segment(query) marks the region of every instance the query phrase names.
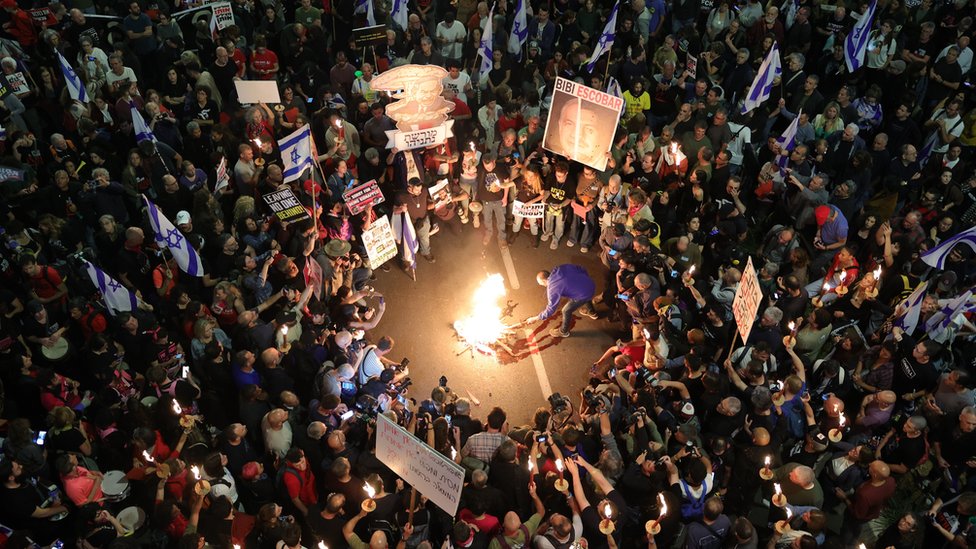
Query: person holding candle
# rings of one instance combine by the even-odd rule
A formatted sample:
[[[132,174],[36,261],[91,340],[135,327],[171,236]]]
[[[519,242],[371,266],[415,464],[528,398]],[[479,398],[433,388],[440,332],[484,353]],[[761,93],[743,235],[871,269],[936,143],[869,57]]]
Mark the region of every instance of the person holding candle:
[[[494,537],[488,545],[488,549],[504,549],[529,545],[532,540],[532,534],[538,530],[546,511],[545,507],[537,494],[535,482],[529,482],[528,491],[534,505],[534,512],[529,519],[523,522],[515,512],[510,511],[504,516],[501,532]]]

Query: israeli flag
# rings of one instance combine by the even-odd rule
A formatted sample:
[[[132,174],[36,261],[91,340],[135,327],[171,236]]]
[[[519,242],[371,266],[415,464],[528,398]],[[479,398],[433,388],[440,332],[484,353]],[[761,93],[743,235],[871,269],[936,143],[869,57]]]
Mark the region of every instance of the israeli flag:
[[[508,47],[508,52],[516,56],[517,60],[521,61],[522,57],[522,47],[525,43],[528,37],[528,30],[525,0],[517,0],[515,15],[513,24],[509,38]]]
[[[84,84],[67,61],[59,51],[58,54],[58,59],[69,94],[72,99],[85,103],[89,103],[89,98]]]
[[[903,313],[894,320],[893,324],[901,328],[908,334],[912,334],[917,327],[921,311],[921,306],[926,295],[928,281],[923,282],[906,298],[896,308],[903,308]]]
[[[972,306],[970,302],[973,297],[973,290],[969,290],[953,299],[944,300],[945,304],[938,311],[933,314],[925,324],[925,330],[931,339],[942,342],[946,340],[951,333],[950,328],[957,315],[966,313]]]
[[[777,138],[777,142],[780,146],[782,150],[792,152],[796,145],[796,135],[800,113],[798,113],[791,123],[781,136]],[[779,167],[781,172],[787,168],[789,159],[789,155],[783,155],[781,154],[776,157],[775,162]]]
[[[406,29],[408,25],[408,0],[393,0],[393,3],[390,16],[392,20],[399,28],[402,31]]]
[[[494,4],[487,15],[487,23],[481,41],[478,52],[481,58],[481,62],[479,71],[480,79],[485,80],[493,67],[493,18]]]
[[[130,103],[130,107],[134,131],[137,143],[141,143],[143,141],[149,140],[155,143],[157,140],[154,134],[137,108],[134,103]]]
[[[284,166],[284,183],[300,178],[306,169],[314,167],[311,155],[311,141],[310,126],[307,124],[278,142],[279,148]]]
[[[608,81],[607,86],[606,93],[607,93],[616,97],[623,99],[623,92],[621,87],[619,83],[615,78],[611,76]],[[626,105],[625,103],[621,110],[622,112],[626,110]]]
[[[138,299],[136,295],[116,280],[91,263],[83,259],[86,271],[94,286],[100,291],[103,301],[108,309],[113,313],[120,312],[127,312],[136,309],[138,305]]]
[[[419,244],[412,221],[406,212],[394,215],[392,226],[395,240],[401,247],[402,259],[410,268],[416,268],[416,255],[419,248]]]
[[[849,72],[852,73],[858,69],[863,65],[865,54],[868,48],[871,28],[877,4],[876,0],[872,0],[866,12],[854,25],[850,32],[845,39],[844,46],[845,61]]]
[[[615,39],[615,32],[618,12],[620,1],[617,0],[606,23],[605,27],[591,56],[587,62],[587,70],[592,73],[597,61],[604,53],[608,53],[611,49]]]
[[[948,257],[955,246],[961,244],[968,246],[976,253],[976,225],[945,240],[935,247],[922,254],[921,259],[927,264],[937,269],[943,270]]]
[[[145,195],[142,196],[146,205],[148,217],[155,235],[155,240],[157,244],[168,248],[182,271],[191,276],[201,277],[205,274],[200,256],[186,238]]]
[[[367,24],[370,26],[376,26],[376,21],[375,17],[373,0],[366,0],[366,14]]]
[[[743,102],[741,113],[744,114],[753,110],[769,99],[775,78],[781,76],[782,70],[778,44],[774,41],[769,53],[763,61],[749,90]]]

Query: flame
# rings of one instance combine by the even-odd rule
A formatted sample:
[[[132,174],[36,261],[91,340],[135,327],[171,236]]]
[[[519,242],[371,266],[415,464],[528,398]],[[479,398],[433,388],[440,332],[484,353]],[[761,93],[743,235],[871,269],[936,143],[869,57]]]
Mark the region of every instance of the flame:
[[[241,546],[238,544],[234,544],[233,547],[233,549],[241,549]]]
[[[612,509],[609,503],[610,502],[606,502],[604,508],[604,514],[607,519],[610,519],[612,514]]]
[[[781,487],[779,483],[774,483],[774,490],[776,495],[781,495],[782,493]]]
[[[456,459],[457,453],[456,449],[452,446],[451,449],[451,456],[452,460]]]
[[[671,154],[674,155],[677,153],[678,149],[678,145],[676,142],[672,142],[671,145]]]
[[[658,498],[660,502],[660,510],[658,520],[664,517],[668,509],[665,498],[662,493],[659,493]]]
[[[286,325],[285,325],[281,327],[281,332],[283,336],[287,336],[289,329],[290,328]]]
[[[767,455],[764,460],[764,464],[766,468],[769,468],[771,463],[771,457]]]
[[[172,400],[172,408],[175,414],[180,415],[181,415],[183,410],[179,404],[176,400]]]
[[[823,292],[825,293],[829,293],[831,290],[832,289],[829,283],[825,283],[823,287]]]
[[[792,520],[791,519],[793,514],[790,508],[788,507],[785,508],[786,514],[786,521]]]
[[[841,271],[839,274],[839,279],[842,284],[846,279],[847,275],[847,272],[845,271]]]
[[[143,460],[149,463],[153,463],[155,461],[154,460],[147,450],[144,450],[142,454]]]
[[[562,472],[564,469],[563,460],[561,459],[556,459],[555,464],[556,467],[559,472]]]
[[[502,275],[497,273],[488,276],[480,285],[472,297],[472,310],[470,316],[454,322],[454,327],[460,338],[480,351],[492,355],[496,354],[489,346],[502,337],[507,327],[501,320],[502,312],[499,302],[505,295],[506,291]]]
[[[795,330],[796,326],[795,321],[790,321],[788,325],[789,330],[792,332]],[[768,456],[767,459],[768,461]]]
[[[195,465],[191,467],[191,471],[193,475],[195,480],[200,480],[200,474],[199,467]]]
[[[841,428],[844,427],[846,420],[845,416],[844,416],[843,412],[840,412],[839,417],[839,425]]]
[[[318,544],[318,549],[328,549],[325,543],[321,541]]]
[[[473,153],[474,151],[475,153],[476,149],[474,142],[471,142],[469,143],[470,149]]]
[[[694,273],[696,269],[695,265],[691,265],[688,270],[687,272],[689,276],[692,276]]]
[[[255,138],[254,141],[256,145],[259,149],[262,148],[262,143],[260,139],[259,138]]]
[[[880,265],[879,265],[872,273],[875,280],[879,280],[882,272],[882,269]]]
[[[531,457],[527,462],[527,468],[530,473],[532,472],[534,468],[533,460]]]
[[[373,499],[375,495],[375,489],[367,482],[368,483],[364,483],[364,490],[366,491],[368,499]]]
[[[335,125],[337,128],[341,128],[342,126],[340,119],[337,118],[336,122],[335,120]]]

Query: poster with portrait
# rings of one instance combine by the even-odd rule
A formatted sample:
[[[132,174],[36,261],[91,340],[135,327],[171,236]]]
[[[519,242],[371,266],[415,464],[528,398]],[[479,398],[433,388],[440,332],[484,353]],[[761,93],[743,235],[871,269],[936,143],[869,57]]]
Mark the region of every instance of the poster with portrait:
[[[606,168],[607,154],[610,150],[623,105],[623,99],[587,86],[559,77],[556,81],[543,139],[543,147],[551,152],[564,156],[600,171]]]

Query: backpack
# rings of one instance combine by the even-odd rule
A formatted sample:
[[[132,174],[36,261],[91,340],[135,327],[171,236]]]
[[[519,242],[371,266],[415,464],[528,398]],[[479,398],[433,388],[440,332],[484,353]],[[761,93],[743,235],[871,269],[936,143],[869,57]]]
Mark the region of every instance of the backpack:
[[[502,548],[503,549],[521,549],[531,546],[531,538],[527,527],[523,523],[519,527],[524,536],[525,542],[520,544],[510,545],[507,541],[502,531],[495,535],[495,539]]]
[[[681,479],[680,482],[685,501],[681,506],[681,512],[683,520],[698,520],[703,518],[703,512],[704,504],[708,494],[703,483],[700,497],[695,499],[691,492],[690,487],[685,480]]]
[[[369,531],[372,532],[381,531],[386,535],[389,545],[394,547],[400,542],[400,531],[396,524],[387,520],[381,519],[371,521]]]
[[[291,498],[288,493],[287,487],[284,481],[285,474],[289,474],[295,477],[299,482],[300,487],[299,492],[303,488],[304,480],[299,472],[286,464],[277,471],[275,478],[275,490],[281,499],[283,506],[290,509],[293,505]]]

